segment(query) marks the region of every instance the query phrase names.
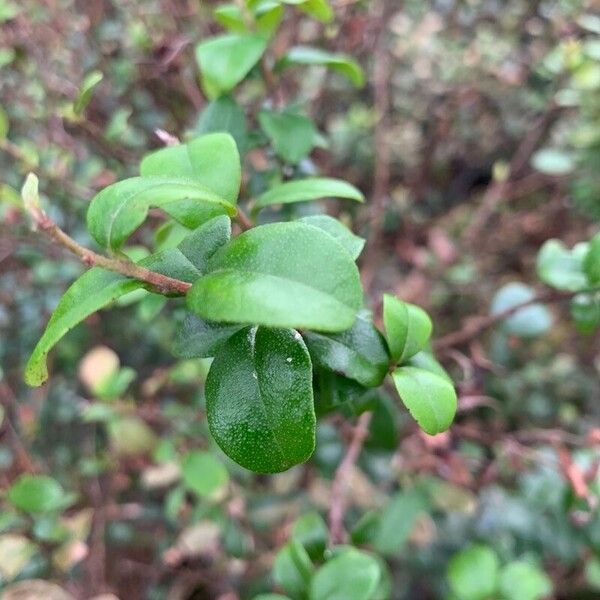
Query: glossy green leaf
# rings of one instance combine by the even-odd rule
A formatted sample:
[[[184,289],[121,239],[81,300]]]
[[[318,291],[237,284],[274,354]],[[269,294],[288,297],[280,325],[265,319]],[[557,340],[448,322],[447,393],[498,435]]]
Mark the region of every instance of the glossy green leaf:
[[[537,273],[541,280],[552,287],[563,290],[575,291],[588,287],[588,279],[584,270],[584,261],[589,249],[588,244],[578,244],[570,251],[560,240],[552,239],[547,241],[539,251],[537,259]]]
[[[364,239],[356,235],[338,220],[327,215],[311,215],[298,219],[302,222],[317,227],[330,235],[344,247],[350,254],[355,261],[359,257],[364,247],[365,243]]]
[[[499,581],[499,587],[503,600],[541,600],[549,597],[552,593],[552,583],[549,577],[540,569],[524,561],[515,561],[504,566],[500,572]]]
[[[342,331],[352,326],[362,302],[362,293],[357,269],[349,254],[325,232],[303,223],[294,222],[263,225],[245,232],[217,251],[208,263],[209,273],[197,281],[187,295],[189,309],[206,320],[307,329],[331,332]]]
[[[486,546],[474,545],[453,556],[448,566],[448,578],[452,591],[461,600],[489,600],[495,594],[498,584],[499,562],[496,553],[490,548]]]
[[[223,132],[231,135],[236,143],[240,154],[244,154],[247,149],[248,143],[248,132],[244,110],[231,96],[223,96],[211,102],[204,108],[199,117],[195,128],[195,132],[200,135]]]
[[[384,339],[373,323],[368,313],[362,312],[358,316],[352,328],[341,333],[326,335],[310,332],[304,333],[304,338],[314,363],[320,366],[341,374],[357,381],[365,387],[375,387],[380,385],[387,374],[389,359]]]
[[[519,310],[503,321],[501,326],[507,333],[523,337],[534,337],[547,332],[552,325],[552,316],[546,307],[541,304],[533,304]],[[519,282],[505,284],[496,294],[492,302],[491,313],[498,314],[530,300],[535,296],[535,292],[529,287]]]
[[[186,454],[181,463],[181,469],[183,482],[188,489],[205,498],[213,496],[225,487],[229,480],[229,475],[223,464],[213,455],[209,452],[196,450]]]
[[[339,410],[351,416],[356,416],[364,412],[365,406],[368,405],[368,401],[365,397],[369,390],[354,380],[344,377],[329,370],[316,368],[315,373],[318,385],[317,389],[318,393],[316,400],[316,406],[319,414],[326,414],[334,410]]]
[[[267,110],[261,110],[258,117],[261,128],[270,140],[277,155],[286,162],[295,165],[307,156],[313,149],[317,132],[312,120],[306,116],[291,112],[278,112]]]
[[[300,516],[296,521],[292,529],[292,538],[301,543],[312,560],[321,560],[326,549],[329,537],[329,533],[326,525],[323,519],[319,513],[313,511]]]
[[[297,541],[293,539],[280,549],[275,558],[273,566],[273,577],[280,587],[294,598],[301,598],[305,596],[313,571],[313,566],[307,553],[303,546]]]
[[[83,81],[77,97],[74,103],[73,108],[76,115],[81,115],[91,100],[96,87],[99,85],[103,78],[103,74],[99,71],[93,71],[86,75]]]
[[[177,329],[173,349],[173,354],[180,358],[199,358],[214,357],[217,352],[230,337],[241,329],[244,325],[225,325],[221,323],[208,322],[194,315],[187,315]]]
[[[96,241],[103,247],[117,250],[145,220],[151,206],[160,208],[189,228],[194,228],[206,219],[208,215],[215,216],[221,214],[236,215],[236,210],[233,205],[195,181],[181,178],[149,177],[135,177],[110,185],[94,197],[88,209],[87,218],[88,229]]]
[[[231,34],[212,38],[202,42],[196,46],[196,58],[200,68],[203,88],[209,98],[213,99],[230,91],[242,81],[261,58],[266,48],[267,40],[260,35],[248,34]]]
[[[239,193],[241,181],[241,168],[239,152],[234,137],[226,132],[213,132],[197,137],[187,143],[163,148],[145,156],[140,165],[140,174],[144,177],[180,177],[193,180],[200,184],[231,204],[236,204]]]
[[[341,54],[336,54],[317,48],[305,46],[298,46],[291,49],[279,62],[279,68],[283,68],[293,65],[311,65],[324,66],[344,76],[356,87],[362,87],[365,81],[365,77],[362,68],[351,57]]]
[[[230,338],[216,355],[209,372],[205,387],[208,422],[212,435],[225,453],[240,465],[256,472],[270,473],[282,471],[307,460],[313,452],[315,444],[315,418],[312,389],[312,369],[309,354],[300,335],[292,330],[259,328],[244,328]]]
[[[310,600],[370,600],[376,590],[381,577],[380,567],[376,559],[370,555],[350,547],[325,563],[316,573],[311,581],[309,597]]]
[[[454,418],[457,406],[457,396],[453,385],[446,379],[429,371],[409,366],[405,366],[396,369],[392,374],[393,380],[401,400],[422,429],[430,435],[435,435],[448,429]]]
[[[230,240],[231,234],[231,220],[225,215],[221,215],[206,222],[189,234],[179,243],[178,248],[181,253],[186,257],[198,272],[203,273],[207,270],[209,261],[219,248],[224,245]]]
[[[33,513],[40,513],[54,511],[65,507],[65,492],[61,485],[54,479],[48,476],[40,475],[22,475],[17,480],[9,489],[7,496],[10,503],[17,508],[26,512]]]
[[[588,280],[589,284],[594,285],[600,284],[600,232],[589,242],[589,247],[583,261],[583,268]]]
[[[416,354],[424,348],[430,338],[433,326],[431,320],[425,311],[416,305],[404,302],[393,296],[385,293],[383,314],[386,337],[391,356],[397,362],[402,363]]]
[[[353,200],[360,202],[364,202],[364,196],[358,189],[343,180],[328,178],[309,178],[285,182],[270,189],[257,198],[255,207],[259,210],[267,206],[317,200],[325,198],[339,198]]]

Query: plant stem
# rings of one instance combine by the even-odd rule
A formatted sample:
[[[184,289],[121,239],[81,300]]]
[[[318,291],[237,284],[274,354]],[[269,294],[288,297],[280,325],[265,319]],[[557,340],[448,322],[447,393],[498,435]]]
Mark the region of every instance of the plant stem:
[[[67,234],[40,208],[36,206],[29,206],[28,211],[36,226],[56,242],[80,258],[83,263],[89,267],[98,266],[110,271],[118,273],[131,278],[146,282],[160,293],[181,295],[186,293],[191,287],[190,283],[175,279],[153,271],[125,259],[114,259],[97,253],[81,245]]]
[[[349,479],[354,465],[360,454],[364,443],[369,433],[369,426],[372,416],[372,412],[365,412],[360,416],[356,425],[353,431],[352,437],[345,456],[336,470],[331,490],[331,498],[329,516],[329,528],[331,543],[335,545],[344,541],[344,528],[343,523],[346,506],[346,493],[350,483]]]
[[[462,329],[444,336],[433,342],[433,348],[437,351],[441,351],[464,344],[476,338],[488,329],[512,316],[520,310],[539,303],[544,304],[556,303],[569,300],[580,294],[600,292],[600,288],[592,288],[578,291],[567,291],[551,290],[540,294],[532,298],[493,315],[476,317],[470,319]]]

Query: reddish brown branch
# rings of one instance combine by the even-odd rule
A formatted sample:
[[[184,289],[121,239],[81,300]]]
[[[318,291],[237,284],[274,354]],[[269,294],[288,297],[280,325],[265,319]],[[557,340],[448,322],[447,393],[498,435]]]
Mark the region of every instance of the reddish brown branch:
[[[349,482],[353,467],[361,452],[364,443],[369,433],[369,425],[373,414],[369,412],[365,412],[360,416],[354,429],[352,437],[345,456],[336,470],[331,490],[331,498],[329,514],[329,529],[331,542],[334,544],[340,543],[344,541],[344,527],[343,523],[346,506],[346,495],[350,481]]]

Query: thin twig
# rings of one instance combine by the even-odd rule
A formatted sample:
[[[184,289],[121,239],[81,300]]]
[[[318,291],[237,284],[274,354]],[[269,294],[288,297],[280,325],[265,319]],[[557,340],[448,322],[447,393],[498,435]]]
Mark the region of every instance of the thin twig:
[[[441,351],[458,346],[462,345],[476,338],[488,329],[512,316],[520,310],[535,304],[548,304],[561,302],[569,300],[580,294],[600,292],[600,288],[594,288],[585,290],[570,292],[553,290],[542,293],[496,314],[471,318],[462,329],[444,336],[433,342],[433,348],[437,351]]]
[[[243,231],[247,231],[253,227],[253,222],[243,210],[238,206],[237,211],[236,219],[240,226]]]
[[[56,242],[80,258],[83,263],[89,267],[98,266],[113,272],[119,273],[127,277],[146,282],[159,292],[167,294],[185,294],[191,287],[190,283],[175,279],[150,270],[127,260],[110,258],[99,254],[81,245],[68,235],[40,208],[36,206],[28,206],[27,208],[36,226]]]
[[[360,416],[354,429],[352,437],[346,453],[335,473],[331,491],[331,498],[329,514],[329,530],[331,542],[334,544],[340,543],[344,541],[344,528],[343,524],[346,505],[346,494],[352,469],[360,454],[364,443],[369,433],[369,426],[372,416],[372,412],[365,412]]]

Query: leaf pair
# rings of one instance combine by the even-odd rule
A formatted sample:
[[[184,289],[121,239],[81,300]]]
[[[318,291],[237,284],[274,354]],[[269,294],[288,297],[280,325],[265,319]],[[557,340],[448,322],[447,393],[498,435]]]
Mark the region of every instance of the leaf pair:
[[[447,429],[453,420],[457,405],[457,397],[452,382],[443,369],[432,356],[425,363],[421,362],[420,366],[406,365],[407,361],[419,355],[427,345],[432,331],[432,324],[428,315],[418,307],[404,302],[387,294],[384,298],[384,323],[388,345],[393,361],[399,365],[392,373],[393,381],[401,399],[421,428],[430,435],[434,435]]]

